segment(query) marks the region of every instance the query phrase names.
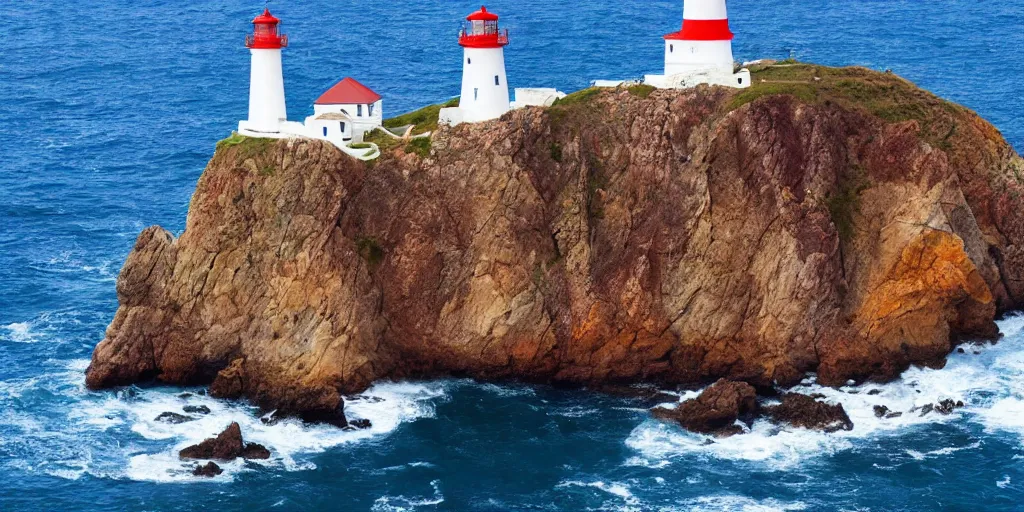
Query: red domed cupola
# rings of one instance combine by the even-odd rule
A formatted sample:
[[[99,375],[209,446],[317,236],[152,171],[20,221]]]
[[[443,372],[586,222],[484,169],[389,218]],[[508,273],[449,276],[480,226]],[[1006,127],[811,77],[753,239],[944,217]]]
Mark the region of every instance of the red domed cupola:
[[[245,42],[247,47],[251,49],[280,49],[288,46],[288,36],[279,33],[279,27],[281,20],[275,17],[270,13],[269,9],[265,9],[264,13],[257,17],[253,21],[254,29],[254,33],[247,36]]]
[[[498,25],[499,16],[488,11],[485,6],[471,14],[466,18],[469,23],[461,30],[459,44],[467,48],[500,48],[509,45],[507,29],[503,31],[499,30]]]

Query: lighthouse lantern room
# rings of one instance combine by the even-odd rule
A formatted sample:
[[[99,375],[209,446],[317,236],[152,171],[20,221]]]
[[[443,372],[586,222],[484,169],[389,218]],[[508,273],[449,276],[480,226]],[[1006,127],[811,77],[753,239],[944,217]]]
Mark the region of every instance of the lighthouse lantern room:
[[[482,6],[479,11],[472,13],[466,18],[467,23],[460,33],[459,44],[464,48],[462,89],[459,107],[442,110],[441,122],[452,125],[464,122],[478,122],[498,118],[510,109],[510,98],[506,75],[504,49],[509,43],[508,32],[499,28],[499,17]]]
[[[733,34],[730,29],[726,5],[726,0],[684,0],[683,29],[665,36],[665,75],[648,75],[645,82],[659,87],[670,88],[691,87],[702,83],[743,88],[750,86],[750,74],[745,69],[735,73],[732,46]]]
[[[239,129],[240,133],[254,135],[276,134],[281,132],[282,124],[287,121],[284,83],[282,65],[282,49],[288,46],[288,37],[279,31],[280,20],[266,10],[253,20],[254,32],[246,37],[245,44],[251,54],[251,71],[248,120],[240,123]]]

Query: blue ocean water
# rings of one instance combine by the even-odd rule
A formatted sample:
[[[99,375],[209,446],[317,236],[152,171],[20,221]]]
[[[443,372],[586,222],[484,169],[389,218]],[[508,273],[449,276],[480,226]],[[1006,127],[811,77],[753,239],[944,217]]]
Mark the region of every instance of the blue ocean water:
[[[246,111],[248,55],[241,41],[262,1],[33,0],[4,4],[5,26],[0,32],[0,378],[0,510],[227,510],[478,511],[531,510],[717,511],[834,510],[1024,510],[1024,317],[1001,322],[1006,338],[994,347],[967,346],[942,370],[912,370],[890,385],[820,391],[844,403],[858,427],[851,433],[820,434],[756,424],[752,434],[706,445],[705,439],[653,421],[638,402],[582,392],[458,381],[381,384],[347,405],[349,415],[373,420],[373,430],[353,433],[289,422],[265,427],[248,405],[180,395],[180,389],[146,387],[94,394],[83,388],[83,372],[116,307],[115,278],[140,229],[156,223],[180,233],[191,193],[216,141],[228,135]],[[1024,148],[1024,98],[1018,86],[1024,0],[860,0],[730,0],[737,59],[794,57],[825,64],[888,68],[987,117],[1018,148]],[[455,37],[461,18],[478,4],[433,0],[274,1],[271,6],[291,37],[285,67],[291,118],[303,118],[320,92],[349,74],[382,93],[388,115],[457,95],[461,60]],[[661,34],[678,29],[682,0],[495,0],[487,5],[513,33],[507,56],[510,85],[580,89],[594,79],[638,77],[661,68]],[[237,463],[212,482],[194,479],[174,455],[177,449],[218,431],[232,420],[241,422],[248,439],[269,445],[274,456],[267,464]],[[968,407],[948,417],[910,415],[879,422],[871,410],[878,403],[903,411],[944,398],[964,399]],[[206,404],[213,412],[196,423],[175,426],[154,422],[156,415],[188,404]]]

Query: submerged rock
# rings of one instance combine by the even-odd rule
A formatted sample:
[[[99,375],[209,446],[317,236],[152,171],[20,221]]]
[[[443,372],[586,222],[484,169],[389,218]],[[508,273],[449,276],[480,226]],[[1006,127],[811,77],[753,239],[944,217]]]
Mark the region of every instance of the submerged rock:
[[[613,88],[559,106],[516,110],[495,121],[436,130],[426,156],[394,147],[371,165],[356,161],[325,141],[245,139],[219,147],[198,183],[181,237],[155,226],[142,231],[116,282],[120,307],[93,355],[86,382],[94,390],[152,379],[181,386],[212,381],[211,393],[226,398],[246,397],[265,409],[328,418],[343,408],[342,395],[360,393],[377,379],[455,376],[574,385],[693,384],[727,378],[763,387],[794,385],[812,370],[822,385],[895,377],[912,364],[941,366],[955,339],[994,336],[996,314],[1019,306],[1024,293],[1024,187],[1014,175],[1024,164],[995,128],[972,113],[925,92],[900,78],[859,68],[830,69],[795,64],[784,69],[814,96],[784,94],[789,84],[758,81],[746,92],[717,87],[654,91],[644,98]],[[898,122],[874,112],[913,112]]]
[[[204,415],[212,413],[209,407],[203,405],[197,406],[190,405],[183,407],[183,411],[187,413],[202,414]]]
[[[372,428],[372,424],[370,420],[366,419],[357,419],[349,422],[349,426],[355,429],[360,429],[360,430]]]
[[[211,461],[204,465],[199,465],[194,468],[193,473],[194,476],[207,477],[211,478],[222,474],[223,472],[219,465]]]
[[[179,424],[188,422],[195,421],[196,418],[189,416],[176,413],[172,412],[165,412],[158,415],[155,419],[155,421],[173,424]]]
[[[842,405],[825,403],[808,396],[796,393],[789,393],[783,396],[781,404],[777,405],[764,407],[764,414],[775,421],[798,427],[827,432],[833,432],[841,430],[852,430],[854,426]]]
[[[728,436],[743,432],[742,428],[735,424],[737,420],[750,419],[758,410],[756,390],[749,384],[722,379],[706,389],[695,399],[688,400],[674,409],[656,408],[651,411],[657,418],[675,421],[688,430],[699,433]]]

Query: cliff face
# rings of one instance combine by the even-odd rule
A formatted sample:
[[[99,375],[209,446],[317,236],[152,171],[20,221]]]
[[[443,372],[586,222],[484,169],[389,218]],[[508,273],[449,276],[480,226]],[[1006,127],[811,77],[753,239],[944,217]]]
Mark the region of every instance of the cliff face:
[[[515,111],[498,121],[436,132],[429,157],[396,148],[369,165],[351,160],[329,145],[313,141],[234,140],[220,146],[196,188],[184,234],[177,240],[158,226],[143,231],[117,282],[121,307],[94,355],[86,380],[95,389],[154,378],[173,384],[210,383],[219,396],[248,396],[258,404],[297,413],[329,414],[341,404],[341,394],[360,391],[377,379],[452,375],[574,384],[707,382],[722,376],[762,386],[794,384],[811,370],[825,383],[892,378],[911,364],[941,365],[957,336],[993,337],[995,315],[1019,305],[1024,289],[1021,161],[995,129],[972,113],[938,99],[895,77],[862,70],[799,66],[761,70],[755,87],[743,92],[707,87],[683,91],[620,90],[579,92],[552,108]]]

